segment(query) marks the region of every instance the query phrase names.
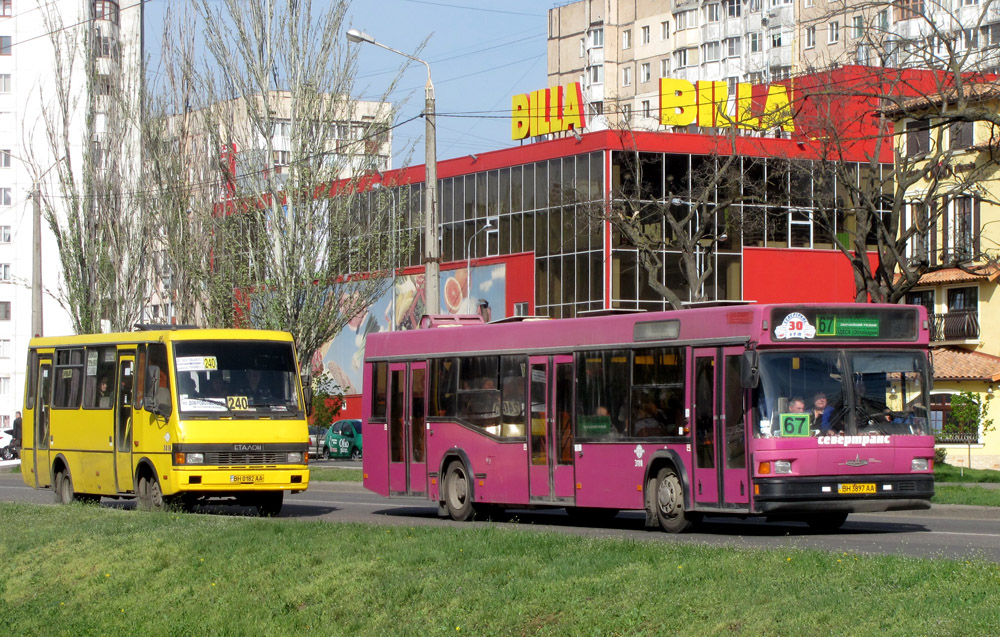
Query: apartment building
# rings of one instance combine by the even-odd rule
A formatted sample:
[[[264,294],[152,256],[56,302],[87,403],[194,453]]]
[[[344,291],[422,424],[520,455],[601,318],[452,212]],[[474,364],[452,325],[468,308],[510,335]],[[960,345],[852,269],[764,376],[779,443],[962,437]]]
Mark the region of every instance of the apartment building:
[[[587,107],[588,129],[623,127],[642,130],[658,130],[659,78],[726,81],[733,95],[736,83],[764,84],[836,66],[863,65],[909,68],[949,68],[955,62],[964,70],[996,71],[1000,65],[1000,3],[983,0],[911,0],[899,3],[879,3],[856,0],[707,0],[578,0],[550,9],[548,16],[548,75],[550,87],[580,81]]]
[[[42,3],[31,0],[0,0],[0,426],[8,425],[23,401],[25,357],[32,330],[32,299],[35,193],[52,206],[63,206],[57,175],[65,165],[82,166],[88,154],[91,159],[109,153],[121,159],[120,146],[131,142],[117,135],[124,129],[108,93],[119,89],[137,95],[142,46],[142,0],[52,0]],[[42,332],[49,335],[71,333],[71,318],[55,297],[63,283],[55,237],[43,219],[38,244],[41,250]],[[51,144],[49,134],[56,129],[65,137],[65,144]]]

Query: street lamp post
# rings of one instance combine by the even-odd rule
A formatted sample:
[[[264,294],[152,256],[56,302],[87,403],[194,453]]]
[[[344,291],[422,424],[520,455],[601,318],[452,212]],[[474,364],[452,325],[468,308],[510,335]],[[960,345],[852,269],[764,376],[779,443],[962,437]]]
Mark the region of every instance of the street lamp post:
[[[471,251],[473,242],[477,236],[482,232],[493,228],[493,218],[487,217],[485,225],[474,232],[468,241],[466,254],[467,256],[467,283],[470,300],[471,298],[471,292],[473,288],[471,272]]]
[[[438,227],[436,198],[437,175],[436,150],[435,98],[429,63],[376,41],[373,36],[356,29],[349,29],[346,34],[348,41],[358,43],[368,43],[397,54],[424,65],[427,70],[427,80],[425,88],[425,165],[426,169],[424,214],[425,232],[424,262],[425,266],[425,305],[427,314],[440,314],[440,292],[439,288],[440,254],[437,232]]]

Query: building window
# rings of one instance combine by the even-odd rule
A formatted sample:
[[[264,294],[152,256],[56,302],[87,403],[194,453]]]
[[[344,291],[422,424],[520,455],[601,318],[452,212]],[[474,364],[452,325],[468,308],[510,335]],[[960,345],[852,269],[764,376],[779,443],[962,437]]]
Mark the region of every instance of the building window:
[[[651,118],[651,105],[650,100],[643,100],[641,103],[643,117],[647,118]]]
[[[934,290],[922,290],[918,291],[912,291],[907,294],[906,299],[906,303],[912,305],[918,305],[923,306],[926,310],[929,318],[933,318],[935,313],[935,306],[934,299],[935,295]]]
[[[669,25],[670,27],[669,21],[661,21],[661,40],[665,40],[669,39],[669,31],[670,33]]]
[[[8,225],[4,225],[0,227],[0,244],[7,244],[11,243],[12,239],[12,227]]]
[[[119,8],[117,3],[112,0],[95,0],[94,5],[94,20],[105,20],[110,21],[115,24],[119,24]]]
[[[631,121],[632,109],[631,104],[624,104],[622,107],[622,114],[624,122],[628,123]]]
[[[12,205],[12,201],[11,188],[0,188],[0,205],[7,206]]]
[[[726,0],[727,16],[731,18],[737,17],[741,17],[741,10],[742,4],[741,0]]]
[[[675,25],[675,32],[697,27],[693,9],[677,13],[674,17]]]
[[[669,73],[669,59],[665,58],[660,60],[660,77],[663,78],[668,77]]]
[[[0,3],[0,16],[5,17],[12,17],[12,0],[3,0]]]
[[[706,7],[706,18],[708,23],[714,23],[720,21],[720,4],[711,4]]]
[[[828,24],[828,44],[833,44],[839,42],[839,21],[833,21]]]
[[[273,121],[272,128],[272,137],[291,137],[291,124],[290,120],[284,119],[278,119]]]
[[[9,149],[0,149],[0,168],[7,168],[11,167],[11,155]]]
[[[604,42],[603,31],[602,27],[597,29],[592,29],[588,32],[588,36],[590,40],[590,44],[592,48],[603,47]]]
[[[974,236],[976,232],[974,215],[975,207],[975,201],[973,197],[964,196],[955,198],[952,203],[952,213],[949,220],[948,227],[950,236],[948,239],[953,251],[953,257],[962,260],[969,260],[975,258],[974,249]]]
[[[685,68],[688,64],[688,53],[687,49],[682,49],[674,52],[674,67],[677,69]]]
[[[11,302],[7,301],[0,301],[0,320],[11,320]]]
[[[780,29],[775,29],[770,32],[771,46],[773,48],[780,48],[782,45],[782,33]]]
[[[749,0],[749,12],[761,12],[762,4],[761,0]]]
[[[591,84],[602,84],[604,81],[604,70],[603,65],[597,65],[588,67],[587,75]]]
[[[11,268],[10,264],[6,263],[0,263],[0,282],[10,282],[12,279]]]
[[[761,50],[761,42],[760,33],[756,32],[752,32],[747,35],[748,43],[748,48],[751,53],[760,52]]]
[[[647,24],[647,26],[641,26],[641,44],[650,44],[650,28]]]
[[[111,95],[112,89],[112,80],[110,75],[97,75],[95,79],[95,91],[98,96],[106,96]]]
[[[930,132],[930,123],[927,121],[911,121],[906,123],[906,128],[907,156],[917,156],[929,152]]]
[[[742,54],[741,47],[741,39],[737,37],[726,38],[726,53],[727,57],[738,57]]]
[[[954,122],[949,125],[949,134],[950,148],[953,150],[969,148],[973,145],[973,140],[974,122]]]
[[[289,164],[290,152],[286,150],[274,150],[274,166],[288,166]]]
[[[853,37],[856,39],[862,39],[864,35],[865,28],[863,16],[853,16]]]
[[[624,30],[622,33],[622,49],[625,50],[629,49],[631,46],[631,30]]]
[[[11,352],[12,348],[10,339],[0,339],[0,358],[7,359],[11,357]]]
[[[7,94],[11,92],[11,74],[0,74],[0,94]]]
[[[631,85],[632,74],[631,73],[631,67],[624,67],[622,70],[622,86],[626,87]]]
[[[967,311],[978,310],[978,288],[973,286],[968,287],[952,288],[947,290],[948,312]]]
[[[650,62],[640,64],[640,82],[644,83],[648,82],[651,78]]]
[[[101,58],[111,58],[113,51],[113,40],[110,36],[104,35],[97,28],[94,35],[94,49],[96,57]]]
[[[11,376],[0,376],[0,396],[9,396],[11,392]]]
[[[805,28],[805,48],[810,49],[815,48],[816,42],[816,26],[809,26]]]
[[[703,45],[704,62],[714,62],[719,61],[720,57],[721,46],[719,42],[710,42]]]
[[[8,56],[12,55],[12,40],[11,36],[0,36],[0,56]]]

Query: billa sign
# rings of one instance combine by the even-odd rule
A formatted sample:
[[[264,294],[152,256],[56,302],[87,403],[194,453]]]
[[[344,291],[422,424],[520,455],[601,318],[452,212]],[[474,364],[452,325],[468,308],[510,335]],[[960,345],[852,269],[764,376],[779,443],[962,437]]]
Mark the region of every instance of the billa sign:
[[[660,82],[660,124],[667,126],[684,127],[694,124],[700,127],[735,127],[744,129],[763,130],[779,127],[786,132],[795,132],[788,90],[783,85],[758,86],[756,92],[750,83],[738,83],[735,99],[730,99],[727,82],[709,81],[700,81],[695,84],[685,80],[662,78]],[[763,109],[756,108],[760,102],[763,97]],[[766,95],[761,93],[766,87]],[[732,103],[732,111],[727,111]],[[755,91],[758,98],[755,102]]]
[[[665,126],[684,127],[694,124],[700,127],[733,127],[756,130],[779,128],[790,133],[795,131],[788,88],[778,84],[765,86],[742,83],[736,85],[736,96],[731,96],[726,82],[712,81],[699,81],[694,84],[686,80],[662,78],[660,82],[660,110],[659,123]],[[564,87],[547,88],[512,97],[512,140],[518,140],[546,134],[585,128],[584,105],[580,83],[572,83]]]
[[[579,83],[572,83],[564,87],[560,86],[512,96],[512,140],[519,140],[535,136],[584,128],[586,124],[583,109],[582,91]]]

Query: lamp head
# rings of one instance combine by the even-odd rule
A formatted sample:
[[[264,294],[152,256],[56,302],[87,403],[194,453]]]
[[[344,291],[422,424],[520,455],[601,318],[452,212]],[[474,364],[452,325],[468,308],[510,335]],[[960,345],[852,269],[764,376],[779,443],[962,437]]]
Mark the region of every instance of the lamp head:
[[[357,29],[350,29],[346,32],[346,36],[349,42],[360,43],[375,43],[375,39],[373,37],[366,33]]]

